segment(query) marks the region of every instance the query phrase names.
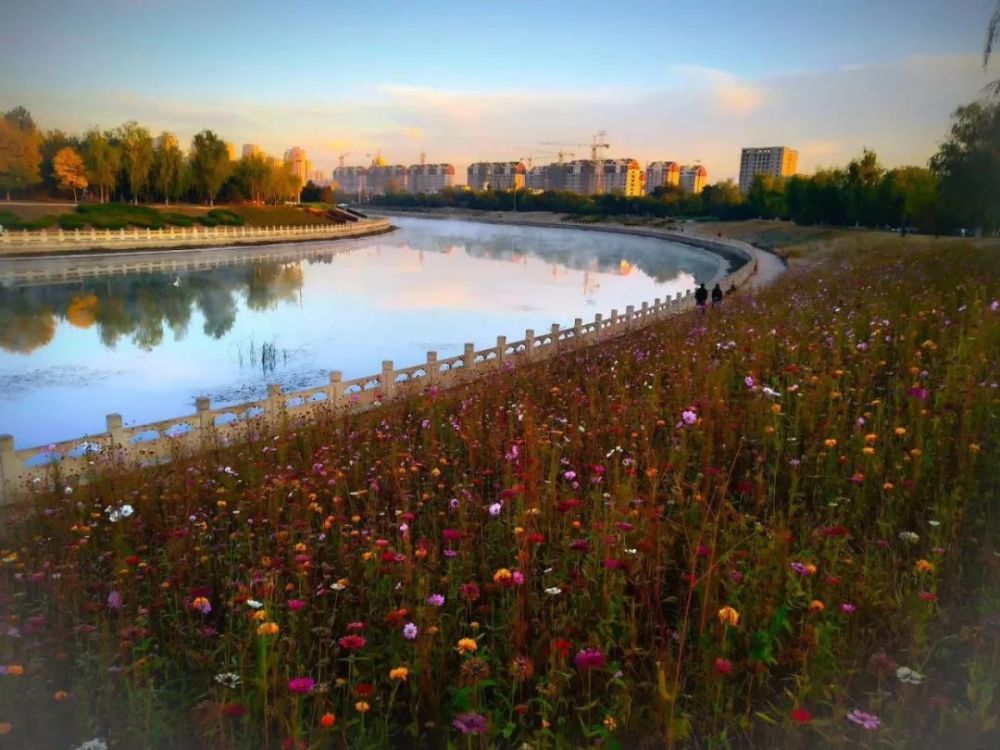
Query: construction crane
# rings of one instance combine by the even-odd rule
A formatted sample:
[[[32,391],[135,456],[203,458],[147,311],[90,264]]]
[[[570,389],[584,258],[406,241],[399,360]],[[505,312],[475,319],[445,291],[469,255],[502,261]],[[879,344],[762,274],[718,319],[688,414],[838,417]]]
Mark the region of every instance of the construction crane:
[[[533,161],[536,156],[557,156],[559,164],[563,162],[565,156],[575,157],[574,153],[565,151],[560,149],[559,151],[538,151],[530,150],[528,157],[520,157],[521,161],[524,161],[529,169],[533,167]]]
[[[351,155],[351,152],[340,152],[338,156],[339,167],[344,169],[346,157]]]
[[[597,176],[597,193],[601,195],[604,191],[604,177],[602,165],[600,163],[601,156],[600,151],[610,149],[610,145],[607,141],[607,130],[601,130],[591,136],[591,143],[541,142],[541,145],[549,145],[558,146],[560,150],[560,163],[562,159],[563,150],[566,145],[570,146],[590,149],[591,157]]]

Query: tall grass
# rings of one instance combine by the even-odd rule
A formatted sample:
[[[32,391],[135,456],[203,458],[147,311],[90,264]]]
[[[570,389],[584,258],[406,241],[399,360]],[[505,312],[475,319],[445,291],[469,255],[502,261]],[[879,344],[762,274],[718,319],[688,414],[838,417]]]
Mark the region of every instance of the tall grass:
[[[605,344],[372,412],[248,436],[247,443],[135,473],[96,465],[90,483],[37,491],[32,514],[11,519],[0,531],[0,602],[6,614],[0,637],[0,720],[23,747],[69,746],[98,736],[120,747],[583,747],[708,747],[915,746],[996,747],[1000,634],[996,508],[1000,327],[1000,258],[959,244],[913,250],[888,243],[859,247],[786,277],[762,295],[729,298],[721,310],[683,316]]]

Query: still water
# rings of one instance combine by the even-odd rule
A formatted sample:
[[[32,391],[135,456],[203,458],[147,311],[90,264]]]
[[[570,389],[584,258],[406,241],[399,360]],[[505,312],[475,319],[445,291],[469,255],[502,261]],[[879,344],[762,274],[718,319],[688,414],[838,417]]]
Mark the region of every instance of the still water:
[[[676,294],[728,271],[727,261],[706,252],[659,239],[577,230],[497,226],[455,221],[398,218],[396,232],[374,238],[271,248],[279,257],[245,262],[247,250],[209,250],[165,256],[171,259],[196,258],[206,267],[195,270],[145,271],[133,267],[152,256],[115,261],[134,265],[127,271],[79,278],[78,269],[110,262],[75,259],[43,261],[49,277],[28,282],[11,280],[11,270],[25,263],[0,260],[0,433],[13,434],[19,449],[103,431],[107,413],[121,413],[127,426],[192,413],[196,396],[208,396],[214,406],[262,398],[270,382],[289,390],[327,383],[329,370],[341,369],[344,380],[380,371],[382,359],[392,359],[399,368],[424,361],[427,350],[436,350],[441,358],[460,354],[466,341],[480,349],[495,345],[497,334],[520,340],[528,327],[542,333],[553,323],[569,326],[576,317],[593,320],[593,314]]]

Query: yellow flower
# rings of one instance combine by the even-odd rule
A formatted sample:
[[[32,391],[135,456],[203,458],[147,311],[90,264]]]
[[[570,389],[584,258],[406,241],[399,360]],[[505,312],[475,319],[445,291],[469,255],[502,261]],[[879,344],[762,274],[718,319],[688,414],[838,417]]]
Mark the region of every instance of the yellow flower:
[[[833,438],[827,438],[824,442],[824,446],[828,449],[834,448],[837,444],[837,440]]]
[[[506,568],[500,568],[495,573],[493,577],[493,581],[498,584],[502,585],[510,583],[513,577],[511,571]]]
[[[823,602],[819,600],[812,600],[809,605],[809,609],[814,612],[821,612],[825,610],[825,606]]]
[[[981,449],[979,444],[975,443],[970,443],[969,448],[970,453],[977,454]]]
[[[863,454],[868,455],[874,455],[876,451],[874,447],[866,446],[863,449]]]
[[[915,448],[910,451],[910,455],[914,457],[918,457],[922,455],[922,451],[917,448]]]
[[[738,611],[732,607],[727,605],[722,608],[718,611],[718,616],[721,624],[735,627],[739,624],[740,615]]]
[[[934,566],[931,562],[925,559],[919,559],[915,564],[915,570],[920,573],[928,573],[933,572]]]
[[[907,431],[905,427],[897,427],[894,432],[896,436],[901,437],[905,436],[907,433]]]
[[[889,492],[887,491],[892,491],[894,488],[894,484],[890,482],[885,482],[882,487],[884,491]]]
[[[617,727],[617,723],[613,716],[608,715],[604,720],[603,723],[609,732],[614,732]]]
[[[478,645],[474,639],[470,638],[463,638],[458,641],[457,646],[460,653],[472,653],[477,651]]]
[[[359,701],[355,703],[355,709],[362,714],[367,713],[370,709],[370,704],[365,701]]]
[[[391,669],[389,673],[389,679],[395,681],[407,681],[409,674],[409,670],[405,667],[396,667],[398,668]]]
[[[257,630],[257,634],[261,636],[267,636],[276,635],[280,632],[280,628],[278,624],[273,622],[265,622],[258,626]]]

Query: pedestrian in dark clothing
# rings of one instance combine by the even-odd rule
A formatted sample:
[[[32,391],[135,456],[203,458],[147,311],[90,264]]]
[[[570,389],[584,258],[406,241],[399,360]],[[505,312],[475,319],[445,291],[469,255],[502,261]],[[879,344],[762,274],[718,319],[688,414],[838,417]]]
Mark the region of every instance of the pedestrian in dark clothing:
[[[713,308],[721,304],[723,297],[723,293],[719,284],[717,283],[713,288],[711,292],[711,296]]]
[[[695,296],[696,305],[701,311],[703,313],[705,312],[706,304],[708,297],[708,291],[703,282],[696,291]]]

